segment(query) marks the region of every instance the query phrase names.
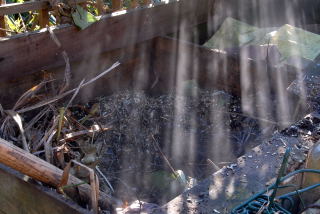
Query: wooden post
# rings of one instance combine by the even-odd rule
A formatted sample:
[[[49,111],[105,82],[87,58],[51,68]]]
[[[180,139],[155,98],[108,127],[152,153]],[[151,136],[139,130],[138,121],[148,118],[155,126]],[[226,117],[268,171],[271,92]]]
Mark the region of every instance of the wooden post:
[[[120,10],[122,7],[122,0],[112,0],[112,7],[113,11]]]
[[[55,187],[59,187],[62,178],[63,172],[62,170],[39,158],[15,146],[4,139],[0,138],[0,163],[1,163],[22,173],[42,182],[50,185]],[[123,202],[103,192],[99,192],[99,205],[103,208],[107,208],[111,205],[119,206]],[[91,193],[92,189],[89,184],[83,184],[78,187],[78,193],[83,199],[91,200]],[[69,175],[68,181],[67,185],[73,185],[82,183],[83,181],[71,175]],[[68,194],[69,192],[72,196],[72,188],[68,188],[63,190]]]
[[[49,13],[48,9],[43,9],[39,11],[39,24],[41,28],[45,28],[48,24],[49,26],[49,15],[48,11]]]
[[[104,4],[103,0],[96,0],[96,6],[98,11],[98,15],[103,15],[105,13]]]
[[[139,3],[138,0],[131,0],[130,8],[136,8],[137,7]]]
[[[143,5],[147,5],[151,4],[151,0],[143,0]]]
[[[4,29],[5,30],[5,18],[4,16],[0,16],[0,28]],[[0,31],[0,37],[5,37],[6,35],[6,31],[1,30]],[[0,0],[0,5],[4,5],[6,3],[5,0]]]

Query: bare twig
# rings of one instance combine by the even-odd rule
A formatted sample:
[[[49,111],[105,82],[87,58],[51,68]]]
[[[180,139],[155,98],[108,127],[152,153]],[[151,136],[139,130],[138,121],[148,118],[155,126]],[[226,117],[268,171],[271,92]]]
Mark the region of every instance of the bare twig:
[[[69,58],[66,51],[62,51],[62,55],[66,64],[65,71],[64,84],[59,93],[63,93],[69,86],[70,85],[71,73],[70,63]]]
[[[76,88],[73,89],[68,91],[54,97],[50,99],[40,102],[39,103],[32,106],[21,109],[16,112],[21,113],[22,113],[30,111],[41,107],[52,103],[63,98],[76,91],[78,89]],[[118,62],[116,62],[109,68],[94,78],[88,81],[81,86],[81,88],[86,86],[94,82],[102,77],[121,64]]]
[[[60,42],[52,30],[48,25],[47,28],[47,29],[49,33],[51,38],[60,49],[62,46]]]
[[[26,126],[25,130],[27,131],[28,130],[37,122],[47,113],[51,110],[49,109],[51,108],[47,107],[43,109],[34,117],[32,119]]]
[[[51,80],[49,81],[43,81],[38,84],[39,85],[34,86],[27,91],[21,96],[20,97],[18,100],[15,104],[12,110],[15,110],[25,104],[25,102],[28,98],[33,96],[34,95],[47,83],[51,81],[53,80]]]
[[[108,185],[112,192],[115,192],[114,189],[111,184],[107,178],[102,172],[97,165],[96,167],[95,167],[97,171]]]
[[[25,136],[25,132],[23,127],[22,120],[19,114],[14,111],[10,110],[7,110],[6,112],[17,124],[19,128],[21,134],[22,142],[24,150],[28,151],[29,152],[30,152],[28,144]]]
[[[63,107],[59,109],[59,116],[58,123],[57,138],[57,142],[60,138],[61,131],[64,123],[64,117],[65,107],[64,109]]]
[[[79,92],[85,80],[84,78],[80,83],[78,87],[77,86],[76,90],[71,98],[68,103],[66,107],[65,108],[65,109],[69,109],[68,108],[71,104],[76,96]]]
[[[69,121],[73,123],[77,126],[83,129],[88,130],[89,130],[86,126],[82,125],[78,120],[74,118],[71,114],[67,114],[67,117]],[[68,110],[67,108],[66,113]]]
[[[45,133],[44,137],[40,140],[38,144],[34,146],[34,149],[35,151],[39,149],[42,145],[42,144],[46,142],[47,140],[55,130],[58,123],[58,120],[56,119],[53,120],[53,124],[52,126],[49,130],[49,131]]]
[[[63,93],[69,86],[70,85],[71,73],[70,63],[68,55],[66,51],[64,50],[62,50],[62,55],[66,65],[65,69],[64,84],[61,89],[60,88],[59,94]],[[47,29],[50,35],[50,36],[55,43],[58,47],[60,49],[62,49],[62,47],[61,43],[52,30],[48,25],[47,28]]]
[[[169,161],[165,155],[162,151],[156,140],[152,134],[153,142],[154,147],[159,151],[159,152],[167,164],[174,175],[178,174],[176,172]]]
[[[58,141],[62,142],[66,142],[67,141],[83,135],[94,134],[92,133],[106,131],[110,129],[111,128],[107,128],[103,127],[101,128],[99,127],[95,127],[97,128],[87,130],[83,130],[79,131],[66,134],[65,138]]]
[[[33,87],[27,91],[22,95],[20,97],[14,106],[12,110],[14,111],[19,107],[20,107],[25,104],[26,100],[36,94],[48,81],[43,81],[37,85]],[[4,120],[1,126],[1,129],[3,133],[5,133],[6,127],[10,117],[8,115]],[[19,113],[18,111],[17,113]]]
[[[81,88],[82,84],[83,86],[84,80],[84,78],[80,83],[73,95],[69,101],[66,107],[64,108],[60,108],[59,113],[58,131],[57,136],[57,141],[59,141],[61,132],[64,122],[65,117],[64,116],[65,112],[71,104]]]
[[[50,135],[44,144],[44,148],[45,152],[46,161],[52,164],[53,162],[53,155],[52,140],[55,134],[56,134],[56,130],[54,130]]]

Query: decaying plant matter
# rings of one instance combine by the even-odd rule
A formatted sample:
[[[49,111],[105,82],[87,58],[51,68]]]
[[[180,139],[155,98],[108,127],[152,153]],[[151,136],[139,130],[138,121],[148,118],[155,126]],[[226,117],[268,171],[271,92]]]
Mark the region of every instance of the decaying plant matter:
[[[62,193],[78,201],[79,197],[82,204],[86,198],[84,206],[88,204],[97,214],[99,210],[97,205],[98,199],[100,208],[105,209],[115,205],[118,206],[121,201],[114,199],[109,195],[100,191],[97,178],[93,170],[97,163],[98,159],[96,156],[102,149],[104,145],[93,146],[92,143],[98,135],[110,129],[97,123],[85,124],[85,120],[78,120],[73,117],[70,108],[73,104],[74,99],[82,88],[94,82],[108,73],[119,65],[118,62],[113,65],[92,79],[87,80],[83,79],[76,88],[70,90],[71,76],[71,72],[68,55],[62,48],[60,43],[51,30],[48,28],[52,38],[60,49],[66,63],[65,72],[65,77],[62,84],[58,81],[48,77],[27,91],[20,97],[12,108],[8,110],[3,109],[0,104],[0,139],[2,148],[0,149],[2,153],[0,162],[17,170],[24,174],[45,184],[57,188]],[[90,113],[90,109],[83,109],[89,112],[86,119],[91,119],[95,116]],[[76,164],[73,166],[70,165],[71,162]],[[64,168],[66,173],[61,173]],[[23,151],[18,147],[24,148]],[[75,194],[75,188],[78,189]],[[81,178],[84,182],[78,179]]]

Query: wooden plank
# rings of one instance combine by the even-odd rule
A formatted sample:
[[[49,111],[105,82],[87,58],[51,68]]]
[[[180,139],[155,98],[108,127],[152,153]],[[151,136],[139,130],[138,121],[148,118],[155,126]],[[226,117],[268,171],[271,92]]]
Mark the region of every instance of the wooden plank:
[[[119,10],[123,7],[123,3],[122,0],[112,0],[112,10]]]
[[[0,162],[7,166],[33,178],[56,188],[59,186],[61,181],[63,172],[62,170],[39,158],[4,140],[0,137]],[[99,205],[104,209],[112,205],[119,205],[120,201],[119,201],[111,196],[104,193],[105,192],[99,192]],[[85,200],[90,201],[91,187],[89,184],[83,184],[78,187],[79,193],[76,193],[85,199]],[[69,174],[68,185],[72,185],[81,183],[83,181]],[[69,196],[71,190],[71,194],[74,194],[71,189],[66,189],[64,190]]]
[[[143,0],[143,5],[147,5],[151,4],[151,0]]]
[[[39,24],[41,28],[45,28],[48,24],[49,26],[49,10],[46,8],[39,11]]]
[[[0,30],[0,37],[2,37],[6,36],[5,25],[5,19],[4,15],[1,15],[0,13],[0,28],[3,30]],[[0,7],[5,4],[5,0],[0,0]]]
[[[138,0],[131,0],[130,4],[130,8],[134,8],[138,7]]]
[[[34,11],[38,10],[45,9],[51,10],[50,2],[45,0],[41,0],[43,1],[33,1],[31,2],[29,1],[21,3],[12,3],[0,6],[0,15],[9,15],[13,14],[26,12],[30,11]],[[73,5],[75,4],[78,4],[86,2],[86,0],[73,0],[67,3]]]
[[[201,86],[205,88],[213,88],[223,90],[236,95],[241,95],[241,63],[239,57],[235,56],[227,55],[227,53],[222,51],[214,51],[199,45],[197,45],[187,42],[181,41],[167,37],[158,37],[156,40],[155,51],[156,49],[155,57],[154,68],[159,77],[159,84],[164,84],[159,87],[162,88],[174,88],[177,81],[182,81],[190,79],[194,79],[198,81]],[[253,60],[247,60],[242,63],[246,63],[251,75],[255,70],[259,69],[255,64]],[[266,68],[260,68],[264,70]]]
[[[213,7],[214,0],[179,0],[181,1],[163,4],[150,8],[141,8],[133,10],[121,15],[114,14],[108,15],[84,30],[80,31],[75,27],[61,27],[54,30],[55,34],[62,44],[62,48],[66,50],[69,56],[70,60],[83,59],[94,61],[100,53],[120,48],[132,46],[136,43],[179,30],[182,22],[186,26],[192,26],[207,21],[210,11]],[[5,40],[0,41],[0,72],[2,80],[20,76],[24,73],[64,64],[64,62],[59,49],[50,37],[48,31],[32,33]],[[38,59],[41,55],[41,60]]]
[[[7,15],[31,11],[33,11],[45,9],[50,9],[50,5],[48,1],[34,1],[30,2],[18,3],[13,3],[0,6],[0,16]]]
[[[120,59],[121,65],[116,68],[106,76],[95,82],[95,84],[84,88],[79,92],[76,102],[86,103],[94,97],[103,95],[105,96],[119,90],[123,90],[131,88],[136,77],[142,75],[141,72],[143,72],[145,83],[139,82],[140,89],[147,89],[150,83],[154,81],[153,79],[148,79],[149,68],[151,59],[149,59],[152,48],[152,41],[147,41],[138,44],[134,47],[123,49],[119,49],[102,54],[96,59],[93,64],[89,63],[83,63],[80,61],[71,62],[72,74],[72,79],[70,88],[74,88],[78,86],[79,82],[83,79],[90,79],[96,76],[114,63],[115,61]],[[44,75],[50,75],[54,79],[58,81],[63,81],[64,77],[64,66],[57,68],[49,69],[45,71],[38,71],[28,75],[21,73],[19,77],[13,79],[7,80],[0,78],[0,102],[5,109],[11,109],[19,97],[29,89],[33,87],[43,80]],[[90,71],[89,73],[85,71]]]
[[[42,189],[24,181],[7,170],[5,166],[0,166],[0,213],[19,213],[40,214],[44,213],[57,214],[73,214],[88,213],[90,212],[83,209],[74,203],[68,203],[60,196],[55,192],[48,192],[48,190]]]
[[[223,90],[238,96],[250,103],[250,108],[247,107],[243,109],[245,113],[254,117],[260,117],[259,112],[262,108],[263,104],[260,99],[262,93],[264,97],[264,103],[272,103],[276,109],[281,109],[283,104],[282,99],[286,100],[286,114],[282,114],[278,116],[272,116],[272,120],[276,121],[280,127],[284,127],[298,119],[308,110],[307,105],[288,92],[287,88],[291,82],[295,79],[295,75],[304,72],[291,66],[286,66],[276,67],[272,65],[267,66],[265,59],[265,55],[257,51],[255,60],[246,58],[238,53],[231,55],[219,50],[212,50],[205,47],[193,44],[188,42],[163,37],[157,38],[155,48],[154,72],[159,78],[156,87],[166,89],[168,88],[175,89],[177,82],[193,79],[197,81],[202,88]],[[266,115],[273,115],[273,110],[265,105],[264,111]]]

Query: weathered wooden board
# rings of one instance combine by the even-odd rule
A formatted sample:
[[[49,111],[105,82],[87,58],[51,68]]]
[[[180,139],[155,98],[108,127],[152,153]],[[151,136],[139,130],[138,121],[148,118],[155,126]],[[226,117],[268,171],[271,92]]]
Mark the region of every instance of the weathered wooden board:
[[[70,88],[74,88],[78,86],[79,82],[83,79],[89,80],[102,72],[118,60],[121,64],[107,75],[93,84],[81,89],[77,101],[86,102],[102,94],[106,95],[118,90],[136,87],[140,87],[142,89],[148,89],[148,72],[150,68],[152,41],[139,43],[132,47],[114,50],[100,55],[93,60],[91,59],[71,62],[71,71],[72,79]],[[28,75],[18,72],[17,77],[7,80],[0,77],[0,102],[5,109],[11,109],[14,104],[21,95],[27,90],[39,83],[44,79],[44,76],[51,76],[57,81],[63,81],[64,75],[64,65],[57,68],[34,72]],[[138,74],[144,75],[145,79],[139,81],[137,80]]]
[[[182,25],[187,26],[196,25],[206,21],[210,13],[213,8],[214,0],[181,0],[166,4],[162,4],[151,8],[140,8],[129,11],[122,11],[126,14],[114,14],[108,15],[84,30],[80,31],[75,27],[60,27],[54,31],[57,37],[60,41],[63,49],[67,51],[70,60],[82,59],[91,60],[95,59],[100,53],[120,48],[131,46],[138,42],[150,39],[159,35],[164,35],[168,33],[177,31]],[[1,79],[10,79],[17,76],[21,72],[30,72],[63,64],[63,59],[60,54],[61,51],[50,37],[48,31],[43,31],[19,36],[16,38],[6,39],[0,42],[0,69]]]
[[[11,214],[15,213],[42,214],[46,213],[55,214],[72,214],[89,213],[89,212],[70,201],[67,203],[65,199],[62,199],[61,195],[59,196],[55,193],[52,192],[50,193],[22,180],[22,179],[10,173],[2,167],[5,167],[1,165],[0,166],[0,213]]]
[[[16,3],[13,3],[0,6],[0,16],[8,15],[25,12],[38,10],[51,8],[49,2],[45,1],[37,1],[35,2]]]
[[[104,17],[100,22],[96,23],[84,31],[79,31],[76,27],[66,26],[59,27],[54,31],[72,60],[83,59],[95,59],[100,53],[132,45],[138,42],[150,39],[157,36],[169,33],[180,31],[179,39],[185,39],[185,31],[181,31],[181,29],[206,22],[200,34],[204,36],[203,32],[210,36],[228,15],[246,22],[260,26],[268,26],[281,25],[289,23],[301,26],[307,23],[316,23],[318,18],[315,11],[320,2],[312,0],[295,2],[291,4],[289,0],[277,1],[259,1],[254,5],[251,0],[236,1],[232,0],[180,0],[157,6],[150,8],[140,8],[128,11],[124,14],[115,13]],[[60,54],[61,52],[51,39],[48,32],[44,30],[40,32],[24,34],[11,39],[5,39],[0,42],[0,68],[1,78],[7,80],[25,73],[55,67],[63,64],[63,59]],[[288,11],[288,14],[282,14],[284,10]],[[269,15],[268,11],[272,11],[272,16]],[[8,6],[3,6],[5,10]],[[262,12],[257,15],[257,11]]]
[[[44,1],[46,0],[42,1],[29,1],[21,3],[13,3],[5,4],[0,6],[0,16],[6,15],[10,15],[14,14],[27,12],[31,11],[44,10],[52,10],[52,8],[49,1]],[[86,0],[75,0],[70,3],[71,4],[79,4],[84,2]]]
[[[155,57],[154,68],[156,73],[159,77],[159,84],[166,84],[162,86],[158,88],[174,88],[178,82],[190,79],[196,79],[203,88],[211,88],[222,89],[235,94],[240,95],[241,91],[240,76],[240,59],[236,56],[227,55],[225,52],[211,50],[207,48],[187,42],[181,41],[167,37],[162,37],[156,39]],[[246,60],[249,66],[255,63],[251,60]]]
[[[0,162],[11,168],[16,170],[34,179],[42,182],[55,188],[59,188],[64,171],[51,164],[18,147],[7,141],[0,138],[0,150],[1,154],[0,158]],[[76,195],[81,197],[81,200],[89,201],[94,199],[91,199],[92,186],[88,184],[83,184],[79,186],[78,185],[77,190],[67,188],[63,190],[68,196],[72,197]],[[113,206],[121,206],[122,202],[115,198],[109,195],[104,192],[100,191],[98,195],[98,200],[99,206],[103,209],[110,208]],[[83,181],[72,175],[69,175],[67,185],[75,185],[80,183]]]
[[[0,30],[0,37],[5,36],[6,32],[5,31],[5,21],[4,16],[0,15],[0,28],[3,30]],[[6,1],[2,0],[0,2],[0,7],[4,4],[6,3],[4,2]]]
[[[76,87],[79,82],[84,78],[88,79],[92,78],[119,59],[122,64],[114,71],[94,84],[81,90],[78,97],[81,102],[85,102],[101,94],[106,95],[121,89],[144,89],[151,93],[167,93],[165,92],[176,90],[176,86],[184,80],[193,79],[197,80],[199,84],[203,88],[224,90],[239,96],[248,101],[252,108],[247,112],[251,115],[256,115],[256,108],[252,107],[259,98],[254,98],[255,93],[262,90],[268,95],[274,90],[276,94],[281,94],[292,104],[288,105],[289,118],[281,118],[278,120],[286,123],[290,120],[295,120],[297,115],[293,116],[297,106],[297,100],[293,99],[286,91],[287,85],[297,72],[293,68],[285,67],[274,69],[266,67],[266,62],[253,60],[239,57],[239,55],[229,55],[222,51],[212,50],[198,45],[169,38],[158,38],[138,44],[132,48],[120,49],[109,52],[94,59],[89,59],[82,61],[77,61],[71,65],[73,87]],[[5,108],[10,108],[17,98],[24,92],[42,79],[43,72],[36,72],[32,75],[24,76],[21,72],[19,78],[13,78],[6,81],[1,79],[0,92],[0,101]],[[47,70],[47,73],[52,73],[55,79],[63,79],[64,66],[58,69]],[[277,78],[283,82],[282,87],[276,87]],[[243,79],[245,75],[247,84]],[[266,83],[273,87],[270,89]]]
[[[265,59],[258,57],[254,60],[250,59],[237,53],[231,54],[218,50],[213,50],[197,45],[191,43],[165,37],[161,37],[156,39],[153,67],[153,71],[159,78],[155,86],[156,90],[163,89],[164,93],[167,89],[174,90],[181,81],[193,79],[197,81],[202,88],[223,90],[241,97],[246,105],[242,106],[244,111],[252,116],[266,117],[260,115],[261,110],[266,115],[273,115],[271,119],[277,121],[286,126],[295,121],[306,113],[307,104],[299,102],[299,99],[291,95],[286,89],[300,71],[290,66],[275,67],[268,65]],[[268,106],[272,104],[276,106],[276,109],[282,109],[284,104],[287,105],[285,114],[277,114],[276,116]],[[261,102],[261,96],[265,99]],[[285,104],[280,100],[286,100]]]
[[[307,24],[311,24],[318,23],[320,19],[318,12],[318,8],[320,7],[320,2],[316,0],[306,0],[302,1],[296,0],[267,0],[269,1],[259,0],[255,1],[249,0],[229,0],[224,2],[225,12],[230,16],[232,16],[245,22],[251,24],[262,27],[268,27],[272,26],[274,27],[281,26],[285,24],[289,24],[302,27]]]

